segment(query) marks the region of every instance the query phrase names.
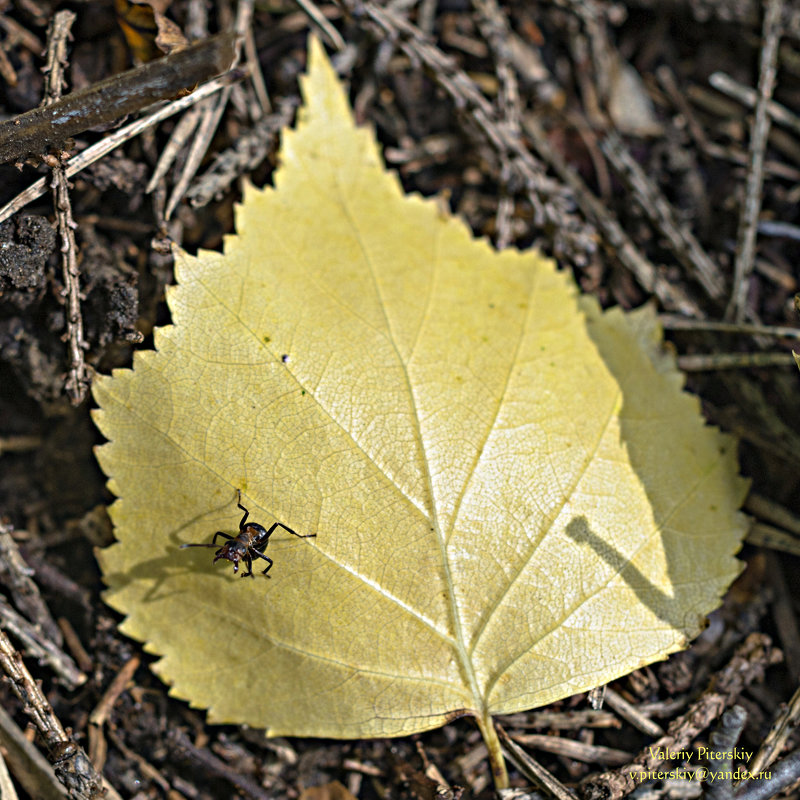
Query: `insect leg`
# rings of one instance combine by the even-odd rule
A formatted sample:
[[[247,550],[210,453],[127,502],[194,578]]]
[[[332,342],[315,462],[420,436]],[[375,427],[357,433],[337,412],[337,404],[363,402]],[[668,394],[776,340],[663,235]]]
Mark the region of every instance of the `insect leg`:
[[[247,566],[248,570],[247,572],[243,572],[241,577],[246,577],[250,576],[253,577],[252,566],[252,556],[248,553],[242,558]]]
[[[249,515],[249,511],[242,505],[241,500],[241,490],[237,489],[238,500],[237,507],[244,511],[244,514],[239,524],[239,529],[243,530],[244,527]]]
[[[202,547],[211,548],[217,546],[216,539],[216,535],[221,535],[228,539],[235,538],[221,532],[216,533],[212,543],[189,543],[180,545],[180,549],[191,547]]]
[[[302,535],[297,533],[293,530],[287,526],[282,523],[277,522],[268,530],[267,537],[274,531],[276,527],[280,527],[289,533],[299,538],[314,538],[318,534],[314,534]]]
[[[264,560],[268,562],[268,566],[264,569],[262,574],[266,575],[271,568],[273,564],[273,560],[257,550],[253,550],[253,554]]]

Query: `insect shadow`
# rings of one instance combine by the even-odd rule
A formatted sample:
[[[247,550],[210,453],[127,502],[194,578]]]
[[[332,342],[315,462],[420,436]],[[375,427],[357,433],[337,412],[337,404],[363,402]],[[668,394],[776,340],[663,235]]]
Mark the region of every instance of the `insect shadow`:
[[[237,489],[238,500],[237,505],[244,513],[239,525],[239,532],[235,537],[219,530],[215,533],[211,543],[192,543],[180,545],[180,549],[192,547],[201,547],[212,548],[217,547],[217,540],[220,536],[228,541],[218,548],[212,563],[222,560],[232,561],[234,573],[238,572],[240,560],[244,562],[248,571],[242,573],[242,577],[254,577],[252,566],[254,557],[267,561],[267,566],[262,572],[267,578],[272,577],[267,574],[273,565],[273,560],[264,554],[271,536],[278,527],[299,538],[314,538],[316,534],[301,535],[282,523],[276,522],[268,529],[255,522],[248,522],[249,511],[241,502],[241,490]]]

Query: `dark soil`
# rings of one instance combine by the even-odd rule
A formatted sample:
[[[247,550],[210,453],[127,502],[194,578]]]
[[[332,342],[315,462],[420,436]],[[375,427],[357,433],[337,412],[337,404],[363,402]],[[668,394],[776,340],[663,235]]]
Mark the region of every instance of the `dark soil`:
[[[444,195],[475,232],[505,246],[538,247],[557,258],[603,304],[633,308],[653,298],[709,421],[739,436],[742,471],[753,480],[747,509],[759,521],[741,555],[749,566],[691,649],[613,683],[612,689],[693,751],[707,742],[723,710],[737,702],[749,713],[740,747],[756,752],[796,688],[800,662],[797,615],[800,494],[799,375],[789,356],[793,339],[777,332],[707,330],[702,322],[728,319],[752,324],[798,327],[794,297],[800,272],[800,126],[775,122],[765,144],[751,134],[752,108],[708,85],[711,74],[722,71],[744,87],[757,88],[765,35],[761,5],[751,0],[560,0],[549,2],[424,1],[384,22],[358,0],[318,7],[347,46],[333,61],[349,84],[358,119],[373,125],[407,191]],[[113,540],[104,506],[112,500],[91,450],[102,441],[90,419],[91,399],[71,403],[65,388],[70,367],[64,277],[51,197],[46,193],[0,226],[0,511],[61,631],[48,636],[86,672],[86,682],[72,690],[13,633],[11,637],[60,720],[122,798],[328,797],[393,798],[492,797],[491,775],[476,726],[466,719],[418,737],[371,741],[267,740],[260,732],[205,724],[204,715],[171,698],[147,667],[151,658],[116,629],[119,618],[101,600],[102,583],[92,550]],[[99,372],[130,365],[133,349],[151,346],[152,328],[168,322],[163,290],[173,279],[167,241],[213,250],[232,229],[239,177],[269,182],[282,123],[293,118],[310,22],[293,2],[276,0],[255,10],[253,36],[273,108],[258,121],[250,113],[258,97],[249,81],[241,83],[174,218],[165,222],[163,209],[179,173],[174,167],[151,195],[144,191],[180,115],[172,117],[71,178],[86,363]],[[595,713],[582,695],[504,721],[505,728],[560,781],[586,797],[621,797],[635,788],[600,774],[633,760],[657,740],[608,706]],[[48,22],[60,5],[43,0],[3,3],[0,105],[9,118],[40,103]],[[130,51],[110,3],[71,4],[77,15],[69,50],[68,85],[75,89],[130,67]],[[776,1],[782,25],[774,99],[790,110],[800,108],[800,9]],[[178,0],[167,15],[195,39],[229,26],[235,8]],[[50,797],[41,772],[14,758],[11,733],[0,731],[0,746],[21,797]],[[50,169],[33,158],[23,165],[0,165],[0,202],[6,203]],[[756,249],[742,276],[734,269],[745,239],[742,204],[760,196]],[[12,566],[0,575],[15,608],[47,631],[47,615],[19,600]],[[0,727],[24,731],[29,722],[19,698],[5,685],[0,694],[10,720]],[[126,664],[131,671],[99,725],[92,722],[102,698]],[[657,221],[666,215],[697,237],[700,256]],[[699,782],[653,782],[655,795],[699,793]],[[751,140],[765,157],[763,184],[748,184]],[[89,130],[64,145],[70,155],[114,132]],[[616,131],[633,172],[608,153],[607,136]],[[509,763],[512,787],[529,788],[532,780],[515,761]],[[791,713],[779,743],[784,755],[796,746]],[[585,757],[552,748],[562,739],[590,746]],[[435,47],[431,54],[407,24],[422,27]],[[708,258],[720,281],[702,277],[702,255]],[[637,119],[626,112],[642,102],[651,104]],[[58,755],[32,735],[52,762]],[[644,189],[636,165],[652,183]]]

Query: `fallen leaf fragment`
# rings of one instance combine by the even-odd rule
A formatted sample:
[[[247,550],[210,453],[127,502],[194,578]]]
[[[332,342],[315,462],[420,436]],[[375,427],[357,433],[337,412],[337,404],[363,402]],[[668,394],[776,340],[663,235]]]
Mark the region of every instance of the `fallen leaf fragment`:
[[[738,509],[747,486],[737,473],[734,442],[703,424],[696,399],[681,392],[682,377],[658,350],[654,316],[601,312],[593,300],[579,296],[571,277],[535,252],[495,252],[429,200],[403,194],[395,176],[384,171],[372,132],[355,128],[344,94],[318,43],[313,43],[297,130],[285,132],[274,189],[248,189],[224,253],[176,254],[177,285],[168,296],[174,324],[156,331],[156,352],[137,352],[133,368],[96,382],[97,424],[109,441],[98,454],[117,500],[110,509],[119,542],[99,555],[110,605],[127,615],[121,628],[161,657],[155,668],[176,695],[209,710],[209,720],[263,726],[273,735],[344,737],[397,736],[436,727],[459,715],[474,715],[494,756],[498,782],[504,781],[491,715],[531,708],[600,685],[687,645],[740,568],[734,556],[746,528]],[[270,579],[241,579],[207,550],[178,550],[181,543],[210,541],[214,531],[237,531],[236,488],[257,523],[281,522],[311,539],[272,535]]]

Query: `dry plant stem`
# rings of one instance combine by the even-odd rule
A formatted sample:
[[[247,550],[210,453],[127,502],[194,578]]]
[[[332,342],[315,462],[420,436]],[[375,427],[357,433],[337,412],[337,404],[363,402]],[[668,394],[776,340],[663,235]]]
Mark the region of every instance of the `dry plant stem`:
[[[59,629],[63,637],[65,646],[69,651],[81,671],[87,673],[91,671],[93,667],[93,661],[83,646],[77,634],[69,621],[66,617],[59,617],[58,622]]]
[[[695,320],[675,315],[665,314],[660,314],[658,318],[664,329],[671,330],[700,330],[748,335],[769,336],[800,339],[800,328],[795,328],[783,326],[775,326],[744,324],[704,320]]]
[[[779,528],[762,523],[754,523],[748,532],[746,539],[748,544],[800,556],[800,539]]]
[[[23,705],[23,710],[32,720],[46,746],[57,777],[67,787],[71,800],[98,800],[103,797],[102,778],[95,770],[85,753],[66,733],[38,684],[29,673],[19,653],[15,651],[4,631],[0,630],[0,666],[8,678],[12,689]]]
[[[759,750],[749,764],[748,768],[753,774],[757,774],[773,763],[796,728],[800,717],[800,687],[785,706],[781,708],[767,735],[761,744]]]
[[[176,124],[166,145],[161,152],[156,166],[146,188],[146,193],[151,193],[166,174],[178,156],[181,150],[192,136],[200,121],[203,111],[203,104],[199,104],[186,112]]]
[[[797,682],[800,677],[800,633],[796,616],[793,605],[794,598],[785,578],[780,561],[774,553],[766,553],[766,574],[770,575],[770,586],[773,595],[772,606],[772,616],[788,672]]]
[[[210,145],[231,95],[231,86],[226,86],[217,98],[208,100],[203,103],[201,114],[202,118],[182,168],[180,176],[167,203],[164,213],[164,221],[169,220],[177,206],[183,198],[192,179],[196,173]],[[254,0],[239,0],[235,24],[236,38],[234,66],[239,63],[243,46],[251,35],[251,28]]]
[[[747,638],[724,668],[714,676],[709,689],[681,716],[670,724],[666,735],[645,747],[634,761],[614,771],[591,777],[585,782],[583,796],[587,800],[618,800],[633,791],[638,784],[634,777],[639,773],[663,769],[663,760],[659,760],[657,756],[667,751],[673,752],[687,749],[699,733],[711,725],[751,682],[762,679],[766,669],[779,655],[773,652],[769,637],[755,632]]]
[[[794,556],[800,556],[800,539],[780,528],[761,522],[756,522],[747,533],[747,543],[759,547],[763,547],[783,553],[788,553]]]
[[[244,45],[244,51],[247,68],[250,73],[252,83],[259,107],[259,113],[257,117],[251,113],[256,119],[260,119],[262,115],[270,112],[272,107],[265,81],[261,68],[252,27],[249,23],[245,34]]]
[[[760,212],[763,181],[765,152],[770,123],[768,108],[775,86],[778,48],[782,28],[781,21],[783,6],[782,0],[767,0],[763,28],[763,47],[761,53],[757,103],[751,133],[750,154],[744,200],[740,216],[732,296],[726,312],[726,319],[741,322],[744,318],[750,276],[754,265],[758,217]]]
[[[296,100],[282,102],[277,112],[262,117],[253,128],[242,133],[231,148],[216,155],[212,165],[187,191],[186,196],[193,207],[203,207],[216,196],[224,192],[231,184],[245,173],[257,167],[267,156],[274,146],[278,132],[291,123],[296,109]]]
[[[712,750],[711,761],[714,765],[715,770],[722,773],[723,777],[714,781],[707,786],[705,794],[706,800],[730,800],[733,788],[732,779],[728,776],[732,773],[733,763],[732,752],[742,733],[747,717],[745,710],[741,706],[735,705],[723,715],[715,731],[710,735],[709,739]]]
[[[498,734],[490,714],[486,713],[482,716],[476,716],[475,718],[488,751],[489,762],[494,783],[496,789],[504,789],[509,787],[508,775]]]
[[[18,79],[17,74],[11,62],[5,52],[5,50],[0,50],[0,76],[9,87],[15,87],[18,83]]]
[[[328,42],[339,51],[345,50],[346,44],[341,35],[320,10],[311,0],[295,0],[297,4],[324,35]]]
[[[69,368],[65,388],[73,405],[79,405],[84,398],[90,381],[89,372],[84,360],[86,345],[83,335],[83,324],[80,305],[80,278],[77,260],[77,247],[74,234],[75,223],[73,219],[67,181],[63,165],[58,163],[52,167],[52,187],[54,191],[55,210],[61,243],[63,277],[67,316],[66,338],[68,342],[69,358]],[[48,43],[45,85],[46,106],[61,98],[63,86],[63,66],[66,62],[66,44],[71,26],[77,16],[72,11],[61,11],[56,14],[48,34]]]
[[[715,72],[709,78],[709,82],[712,87],[735,99],[747,108],[753,108],[757,105],[758,94],[755,90],[736,81],[724,72]],[[767,112],[774,123],[781,124],[800,135],[800,117],[780,103],[770,100],[767,104]]]
[[[52,767],[32,742],[28,740],[9,714],[0,706],[0,748],[17,782],[29,796],[38,800],[64,800],[68,795],[56,777]]]
[[[473,6],[477,14],[477,22],[483,36],[488,42],[494,56],[496,73],[499,81],[498,114],[501,121],[515,137],[521,138],[521,107],[517,77],[512,66],[507,44],[509,40],[510,30],[506,19],[496,0],[473,0]],[[501,154],[501,168],[500,173],[501,193],[496,214],[496,245],[498,249],[503,249],[511,244],[513,237],[511,226],[514,205],[509,186],[513,173],[512,167],[507,155]]]
[[[0,753],[0,797],[3,800],[19,800],[13,783],[1,751]]]
[[[795,784],[800,778],[800,750],[797,750],[780,761],[771,770],[771,777],[767,779],[753,780],[740,785],[734,795],[735,800],[767,800],[776,795],[785,788]]]
[[[684,93],[679,86],[672,69],[666,65],[660,65],[655,72],[657,80],[668,96],[670,100],[686,121],[687,127],[700,152],[706,152],[708,144],[708,140],[703,127],[698,121],[691,106]]]
[[[652,224],[668,241],[676,258],[700,284],[712,300],[722,301],[725,290],[725,281],[720,271],[693,234],[680,224],[672,206],[660,190],[651,180],[639,164],[634,160],[618,135],[612,130],[601,143],[601,148],[617,173],[628,185],[636,202],[647,216]]]
[[[431,43],[420,30],[398,14],[367,0],[342,0],[342,5],[357,17],[365,18],[376,36],[382,39],[388,36],[413,62],[423,64],[441,87],[451,98],[457,108],[466,114],[501,160],[507,159],[515,177],[522,182],[534,212],[534,223],[539,226],[551,226],[554,231],[556,251],[565,251],[578,261],[585,261],[585,254],[596,249],[592,233],[570,210],[569,192],[544,174],[544,168],[526,147],[521,138],[506,128],[497,117],[496,111],[465,72],[457,67],[456,62]]]
[[[221,92],[218,98],[210,98],[206,101],[202,118],[179,179],[174,188],[166,207],[165,214],[165,220],[169,220],[172,214],[185,193],[191,180],[194,176],[210,144],[230,97],[231,87],[227,85]]]
[[[605,710],[597,711],[590,709],[584,710],[573,710],[566,712],[538,711],[531,713],[522,713],[502,716],[502,723],[505,728],[523,729],[528,728],[563,730],[579,730],[583,728],[620,728],[621,724],[614,714]]]
[[[604,699],[606,705],[612,709],[621,717],[630,723],[635,727],[648,735],[657,737],[663,735],[664,731],[659,725],[638,709],[626,700],[617,692],[607,685]]]
[[[67,179],[63,165],[53,167],[53,187],[55,191],[55,207],[58,224],[58,228],[62,243],[61,248],[67,310],[67,335],[70,362],[67,380],[65,385],[66,391],[73,405],[78,405],[83,401],[90,382],[90,374],[84,360],[84,352],[87,347],[84,337],[80,301],[80,276],[77,258],[77,247],[74,230],[77,226],[73,219]]]
[[[8,35],[5,42],[6,46],[20,44],[38,57],[44,52],[45,47],[39,38],[6,14],[0,15],[0,26]]]
[[[39,592],[38,585],[31,579],[34,571],[24,560],[11,534],[11,527],[0,522],[0,580],[8,589],[15,607],[29,620],[40,628],[42,634],[54,645],[61,647],[63,643],[61,632]]]
[[[576,795],[565,787],[509,737],[503,728],[498,725],[497,730],[501,744],[508,756],[524,776],[549,795],[559,800],[575,800]]]
[[[171,797],[172,788],[169,783],[160,772],[141,756],[127,747],[113,729],[109,729],[107,734],[114,747],[122,753],[124,757],[137,764],[142,775],[159,785],[165,797]]]
[[[71,658],[55,644],[47,639],[40,629],[30,623],[14,610],[4,599],[0,596],[0,625],[20,642],[27,654],[46,664],[58,675],[60,680],[68,689],[73,690],[87,681],[86,675],[79,670]]]
[[[697,354],[678,356],[677,361],[680,369],[686,371],[704,371],[728,369],[738,369],[776,366],[781,367],[796,367],[791,355],[784,352],[773,352],[757,353],[725,353]]]
[[[42,440],[40,436],[22,435],[14,436],[0,437],[0,454],[11,452],[23,452],[37,449],[41,444]]]
[[[794,514],[785,507],[766,497],[755,492],[751,492],[745,501],[744,508],[747,512],[762,520],[769,522],[790,532],[800,539],[800,517]]]
[[[515,733],[509,735],[518,744],[581,762],[601,764],[610,767],[619,766],[629,762],[632,757],[632,753],[608,747],[588,744],[578,741],[549,734]]]
[[[195,767],[199,767],[209,774],[226,780],[256,800],[274,800],[274,794],[267,791],[251,780],[210,753],[208,749],[196,748],[182,731],[176,731],[172,738],[178,755],[192,762]]]
[[[577,79],[584,93],[583,104],[593,125],[604,125],[606,116],[600,109],[600,105],[605,106],[610,94],[613,70],[619,58],[610,42],[608,33],[607,6],[595,0],[567,0],[564,4],[580,21],[582,25],[581,33],[572,37],[572,42],[575,64],[579,65]],[[581,51],[586,49],[586,43],[591,62],[586,64],[586,58],[581,57]]]
[[[201,86],[190,95],[183,97],[164,106],[147,116],[119,129],[71,159],[65,165],[66,177],[70,178],[126,142],[165,119],[195,104],[217,92],[232,82],[242,79],[246,73],[232,71]],[[21,193],[0,210],[0,222],[7,219],[26,205],[41,196],[46,190],[46,178],[41,178]]]
[[[99,769],[103,768],[105,762],[106,748],[102,735],[102,729],[109,718],[114,705],[131,680],[141,661],[140,656],[134,655],[121,668],[97,705],[90,715],[89,720],[90,756]]]
[[[655,266],[645,258],[625,232],[617,220],[588,188],[580,177],[550,145],[545,134],[538,121],[529,116],[524,121],[526,131],[532,138],[536,149],[565,183],[571,188],[584,215],[598,227],[620,263],[634,275],[642,287],[658,297],[663,307],[693,317],[702,317],[703,313],[698,305],[681,290],[659,275]]]

